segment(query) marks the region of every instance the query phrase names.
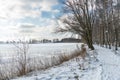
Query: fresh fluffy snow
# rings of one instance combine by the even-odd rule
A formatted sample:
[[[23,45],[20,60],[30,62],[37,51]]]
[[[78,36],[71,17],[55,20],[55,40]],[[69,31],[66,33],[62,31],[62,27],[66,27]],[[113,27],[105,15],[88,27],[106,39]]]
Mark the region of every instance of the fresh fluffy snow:
[[[64,62],[64,63],[58,66],[53,67],[48,69],[44,71],[36,71],[29,74],[25,76],[18,78],[12,80],[120,80],[120,56],[116,55],[115,52],[109,49],[104,48],[97,46],[95,46],[96,50],[97,54],[98,52],[97,56],[96,56],[98,60],[96,61],[93,60],[89,61],[91,60],[86,60],[84,64],[85,66],[85,70],[80,69],[80,63],[81,65],[83,61],[82,60],[80,57],[78,57],[68,61],[69,62]],[[90,52],[89,50],[88,52]]]
[[[76,48],[77,43],[48,43],[44,44],[40,43],[42,44],[30,44],[28,45],[29,47],[27,55],[30,57],[34,57],[38,56],[37,57],[39,56],[42,57],[40,56],[44,57],[48,57],[52,55],[57,55],[63,53],[69,53],[75,50],[77,47]],[[18,48],[12,44],[0,44],[0,62],[3,62],[1,63],[11,61],[11,58],[18,56],[17,49],[18,51]]]
[[[86,66],[85,67],[86,70],[81,70],[80,68],[81,60],[80,62],[81,58],[79,56],[76,60],[76,58],[62,64],[61,65],[50,68],[44,71],[30,73],[28,76],[24,76],[20,78],[14,79],[12,80],[101,80],[101,69],[102,69],[100,65],[96,63],[92,64],[89,64],[87,60],[85,63]],[[77,60],[78,59],[80,60]]]
[[[120,56],[116,55],[115,52],[112,51],[112,50],[104,48],[98,47],[96,46],[98,54],[99,54],[98,57],[99,60],[102,65],[102,75],[101,73],[102,77],[102,80],[120,80]]]

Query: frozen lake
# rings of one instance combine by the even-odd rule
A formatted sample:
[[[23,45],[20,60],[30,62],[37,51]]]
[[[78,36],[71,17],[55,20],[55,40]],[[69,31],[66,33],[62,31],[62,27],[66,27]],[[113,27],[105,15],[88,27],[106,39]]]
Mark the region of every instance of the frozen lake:
[[[62,53],[70,53],[70,52],[75,50],[76,49],[78,48],[76,47],[78,43],[46,43],[44,44],[29,44],[29,49],[27,54],[30,56],[34,57],[35,56],[46,56],[46,57],[50,55],[56,55]],[[17,51],[17,47],[16,47],[12,44],[0,44],[0,56],[2,59],[6,59],[7,57],[7,59],[12,57],[18,54]]]

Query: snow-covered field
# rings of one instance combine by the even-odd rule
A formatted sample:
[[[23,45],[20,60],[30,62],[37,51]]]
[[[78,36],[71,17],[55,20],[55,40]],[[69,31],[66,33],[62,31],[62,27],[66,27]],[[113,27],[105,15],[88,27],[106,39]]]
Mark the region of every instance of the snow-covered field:
[[[81,45],[81,43],[77,44],[79,43],[48,43],[50,44],[46,43],[48,44],[26,44],[28,45],[24,44],[0,44],[0,79],[6,79],[15,77],[19,75],[21,75],[20,72],[21,70],[22,72],[23,66],[24,65],[28,72],[31,71],[38,70],[42,70],[54,65],[59,64],[62,62],[62,54],[63,55],[71,55],[73,51],[74,51],[79,48],[78,47],[77,45]],[[28,47],[28,51],[27,49]],[[60,55],[61,57],[59,57]]]
[[[51,55],[57,55],[61,53],[70,53],[70,52],[75,50],[76,48],[77,43],[47,43],[45,44],[29,44],[29,49],[27,54],[31,57],[42,56],[47,57]],[[10,59],[14,56],[17,56],[18,55],[17,51],[17,47],[16,47],[12,44],[0,44],[0,61],[5,61]]]
[[[84,66],[85,64],[85,70],[81,70],[80,68],[80,64],[83,62],[80,57],[76,58],[73,59],[58,66],[53,67],[48,69],[44,71],[39,71],[33,72],[25,76],[18,78],[12,80],[120,80],[120,56],[118,54],[120,54],[119,51],[117,55],[115,53],[113,50],[108,49],[97,46],[95,46],[97,53],[98,53],[97,58],[98,60],[97,61],[91,60],[93,61],[86,60]]]
[[[118,51],[117,50],[117,55],[116,52],[114,50],[110,49],[103,48],[96,45],[95,46],[97,54],[97,59],[99,60],[95,61],[93,58],[92,60],[88,58],[84,61],[83,61],[80,56],[76,58],[72,59],[67,62],[65,62],[62,64],[61,65],[52,67],[47,69],[48,70],[36,71],[29,73],[26,75],[19,78],[13,79],[11,80],[120,80],[120,47]],[[49,57],[51,55],[57,55],[63,53],[70,53],[78,48],[75,46],[79,43],[58,43],[56,44],[30,44],[29,46],[29,50],[28,54],[33,57],[40,56]],[[8,60],[12,58],[15,55],[17,55],[16,51],[16,47],[14,45],[10,44],[1,44],[0,47],[0,54],[1,58],[0,59],[4,61],[4,60]],[[83,64],[83,62],[84,62],[85,70],[82,70],[81,68],[81,64]],[[90,51],[88,51],[88,53],[93,53]],[[80,47],[80,42],[79,45]]]

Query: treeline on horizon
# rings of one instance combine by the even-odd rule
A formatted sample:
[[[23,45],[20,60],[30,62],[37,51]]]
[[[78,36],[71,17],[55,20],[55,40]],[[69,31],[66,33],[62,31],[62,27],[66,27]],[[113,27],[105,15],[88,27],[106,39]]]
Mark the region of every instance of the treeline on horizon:
[[[34,44],[43,43],[74,43],[81,42],[81,39],[71,38],[64,38],[60,40],[56,38],[56,39],[51,40],[47,39],[38,40],[36,39],[31,39],[28,41],[5,41],[7,42],[0,41],[0,44],[4,44],[5,42],[5,44],[16,43],[26,42],[30,44]]]

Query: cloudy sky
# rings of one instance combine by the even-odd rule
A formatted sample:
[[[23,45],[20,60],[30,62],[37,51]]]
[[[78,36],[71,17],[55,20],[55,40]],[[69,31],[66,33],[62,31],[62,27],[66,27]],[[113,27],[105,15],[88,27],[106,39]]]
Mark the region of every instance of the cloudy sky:
[[[57,26],[58,28],[58,22],[57,17],[62,15],[61,8],[62,6],[61,1],[63,0],[0,0],[0,41],[5,40],[13,40],[25,38],[30,38],[41,39],[45,38],[50,39],[61,37],[59,36],[57,35],[52,33]],[[63,36],[66,37],[64,35],[60,36],[63,37]]]

